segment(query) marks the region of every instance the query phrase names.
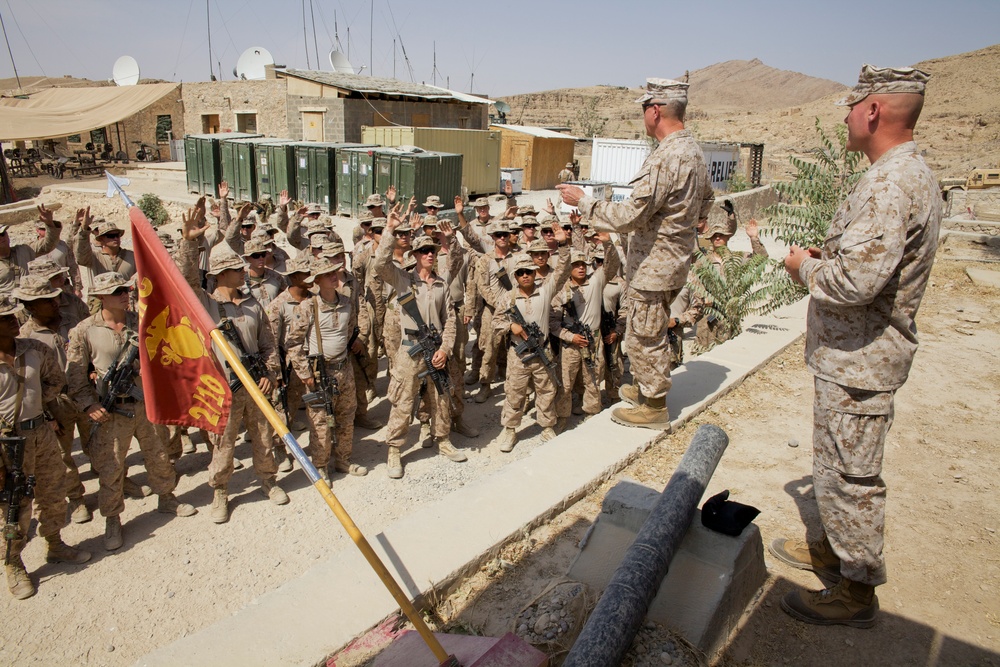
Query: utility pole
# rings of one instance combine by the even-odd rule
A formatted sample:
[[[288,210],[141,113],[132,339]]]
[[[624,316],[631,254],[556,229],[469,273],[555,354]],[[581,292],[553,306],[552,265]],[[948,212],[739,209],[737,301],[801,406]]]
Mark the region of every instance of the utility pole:
[[[208,50],[210,70],[210,80],[216,80],[214,72],[214,68],[211,43],[210,9],[209,0],[206,0],[207,29],[208,33]]]
[[[4,35],[11,61],[16,80],[17,80],[18,87],[19,93],[22,87],[14,60],[11,47],[9,41],[6,31],[5,25],[3,21],[2,14],[0,14],[0,27],[2,27]]]
[[[374,5],[374,0],[371,0],[370,5],[370,47],[369,68],[369,72],[370,76],[373,76],[374,67],[373,58],[373,27]]]
[[[302,12],[303,30],[304,46],[305,54],[307,62],[307,69],[311,69],[308,51],[308,39],[306,15],[306,11],[305,0],[302,0]]]

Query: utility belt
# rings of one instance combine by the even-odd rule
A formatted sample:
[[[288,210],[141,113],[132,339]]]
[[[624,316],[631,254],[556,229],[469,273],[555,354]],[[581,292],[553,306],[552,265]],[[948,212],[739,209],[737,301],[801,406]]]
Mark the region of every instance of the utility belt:
[[[326,358],[325,362],[328,372],[337,372],[343,370],[350,362],[350,356],[349,354],[340,360],[336,361]]]
[[[15,425],[15,430],[21,433],[31,431],[44,424],[46,420],[44,414],[42,414],[34,418],[22,421]]]

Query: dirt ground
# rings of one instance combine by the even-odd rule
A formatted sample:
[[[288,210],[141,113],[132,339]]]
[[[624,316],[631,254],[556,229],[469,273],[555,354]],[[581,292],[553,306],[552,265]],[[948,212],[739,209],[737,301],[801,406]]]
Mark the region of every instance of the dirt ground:
[[[721,665],[1000,665],[1000,561],[996,471],[1000,455],[999,368],[994,358],[1000,342],[1000,290],[974,287],[964,272],[966,264],[938,262],[918,318],[921,345],[908,383],[896,394],[895,421],[886,444],[884,475],[888,485],[886,548],[889,582],[877,590],[883,614],[873,630],[801,625],[780,610],[780,597],[795,586],[823,587],[816,576],[784,566],[766,555],[770,578],[724,654],[713,659]],[[599,512],[604,492],[619,479],[629,477],[655,488],[664,488],[698,424],[711,423],[724,427],[731,441],[704,497],[729,489],[733,499],[762,509],[756,521],[766,544],[777,537],[811,535],[819,528],[811,487],[812,380],[804,365],[800,341],[688,425],[656,444],[612,481],[518,543],[512,544],[436,608],[442,628],[496,637],[512,629],[517,614],[553,580],[564,575],[578,551],[578,543]],[[626,664],[661,664],[658,654]]]

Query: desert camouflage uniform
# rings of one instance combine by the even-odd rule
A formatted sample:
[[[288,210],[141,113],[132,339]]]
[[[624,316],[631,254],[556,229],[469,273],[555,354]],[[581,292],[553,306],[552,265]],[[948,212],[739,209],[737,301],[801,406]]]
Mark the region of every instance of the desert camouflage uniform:
[[[415,269],[407,272],[390,261],[395,240],[391,234],[387,234],[375,255],[372,267],[398,294],[413,292],[421,315],[425,324],[434,326],[441,334],[442,343],[439,349],[450,356],[454,348],[456,332],[456,316],[448,286],[443,279],[435,274],[430,285],[419,278]],[[388,397],[392,406],[385,436],[387,446],[399,448],[403,446],[415,403],[419,397],[422,380],[418,375],[426,369],[422,356],[411,358],[407,350],[416,340],[403,333],[404,329],[416,330],[416,324],[409,315],[400,310],[397,328],[402,341],[390,370]],[[450,396],[440,396],[433,381],[426,381],[425,398],[430,415],[432,435],[438,440],[449,436],[451,428],[451,415]]]
[[[649,398],[664,398],[670,387],[667,323],[670,304],[685,283],[696,239],[696,226],[699,220],[707,217],[714,198],[702,151],[688,129],[667,135],[647,158],[636,177],[630,182],[633,192],[627,201],[618,203],[599,201],[586,195],[578,206],[584,222],[597,231],[630,232],[625,273],[628,307],[625,349],[630,358],[632,371],[642,395]]]
[[[55,541],[66,524],[67,509],[65,484],[66,472],[54,433],[43,416],[43,405],[52,401],[65,385],[65,376],[53,352],[44,344],[36,340],[17,338],[15,342],[15,368],[0,361],[0,416],[7,424],[16,422],[14,433],[25,437],[23,468],[25,475],[34,475],[36,480],[34,499],[39,511],[38,535]],[[11,559],[20,554],[27,542],[32,513],[32,498],[23,498],[19,518],[20,537],[11,542]],[[19,415],[13,415],[19,381],[18,372],[24,377],[21,408]],[[38,424],[28,430],[23,430],[20,425],[33,419]],[[7,503],[1,503],[0,512],[6,517]]]
[[[264,274],[259,277],[252,277],[248,269],[246,275],[246,286],[248,293],[252,295],[265,310],[287,287],[287,283],[285,279],[282,275],[271,269],[265,267]]]
[[[520,424],[528,392],[529,380],[535,393],[536,421],[542,428],[554,426],[557,420],[556,403],[558,388],[542,362],[536,358],[526,363],[518,357],[512,344],[507,344],[507,368],[504,386],[505,397],[501,417],[502,426],[516,429]],[[532,295],[526,297],[518,286],[498,294],[495,314],[491,321],[498,337],[506,331],[511,339],[515,338],[510,331],[512,320],[507,312],[512,305],[516,306],[526,322],[538,324],[546,345],[546,352],[552,355],[548,345],[552,298],[564,285],[570,274],[571,267],[569,246],[564,246],[559,249],[559,261],[554,278],[536,286]]]
[[[681,289],[671,306],[669,316],[676,321],[675,327],[671,327],[670,332],[673,336],[669,341],[671,352],[671,371],[683,364],[684,358],[684,349],[683,344],[685,327],[695,327],[703,318],[704,299],[693,292],[689,283]]]
[[[917,346],[915,316],[926,287],[937,246],[942,204],[937,183],[913,142],[905,142],[884,153],[860,179],[834,217],[819,259],[806,258],[798,271],[810,292],[805,354],[808,367],[817,379],[814,412],[814,488],[823,526],[835,553],[841,558],[841,575],[850,580],[878,586],[887,580],[882,552],[886,487],[881,477],[883,442],[892,422],[894,392],[906,381]]]
[[[286,352],[286,364],[287,362],[287,339],[293,318],[293,311],[300,302],[294,300],[290,292],[284,291],[267,306],[266,312],[277,347]],[[292,420],[302,404],[302,396],[306,389],[296,372],[290,372],[287,390],[288,419]]]
[[[21,276],[28,274],[28,263],[38,256],[47,254],[53,250],[58,242],[62,227],[60,222],[53,220],[53,225],[47,226],[46,236],[36,239],[29,244],[11,244],[9,256],[0,259],[0,294],[10,294],[15,287],[19,284]]]
[[[370,240],[353,255],[352,264],[356,284],[362,289],[362,305],[367,311],[367,318],[370,323],[369,333],[363,341],[366,346],[366,359],[361,377],[356,372],[356,386],[363,386],[366,391],[369,385],[373,387],[378,371],[379,348],[384,346],[384,327],[386,310],[384,281],[370,270],[376,245]],[[365,399],[365,410],[363,414],[367,414],[367,399]]]
[[[319,345],[316,338],[315,315],[318,304],[322,348],[328,373],[335,379],[339,393],[331,397],[334,411],[332,429],[325,408],[321,405],[308,405],[307,412],[310,424],[310,456],[315,467],[322,471],[328,464],[332,453],[336,466],[350,465],[353,443],[356,397],[354,370],[351,360],[353,356],[347,345],[358,322],[359,295],[352,276],[348,273],[345,284],[338,290],[336,302],[327,302],[317,295],[296,306],[286,343],[290,362],[295,373],[302,381],[314,375],[307,356],[319,353]],[[314,391],[323,392],[317,381]]]
[[[115,406],[134,413],[133,418],[111,411],[109,420],[97,426],[90,448],[90,458],[99,478],[98,506],[103,517],[118,516],[124,511],[123,487],[127,468],[125,460],[133,438],[138,439],[151,489],[159,496],[173,492],[176,485],[176,473],[168,458],[166,429],[152,424],[148,421],[144,401],[117,399]],[[70,397],[83,410],[101,402],[101,397],[107,390],[102,379],[111,366],[116,362],[128,343],[129,338],[137,335],[138,315],[128,310],[124,328],[118,333],[108,326],[100,312],[83,321],[71,331],[67,355],[67,377]],[[89,365],[93,367],[98,376],[97,388],[90,382]],[[137,359],[135,365],[137,373],[139,364]]]
[[[91,242],[91,232],[81,230],[74,240],[74,251],[79,266],[83,269],[87,269],[91,280],[96,276],[108,272],[117,272],[127,279],[135,275],[136,271],[136,263],[133,251],[121,247],[118,254],[114,256],[105,253],[101,250],[94,247]]]
[[[614,326],[612,330],[617,334],[617,340],[610,346],[605,347],[604,383],[606,395],[611,402],[616,402],[620,385],[624,375],[624,358],[622,352],[622,341],[626,328],[625,315],[627,311],[624,301],[624,281],[620,275],[613,280],[608,282],[603,291],[603,297],[602,316],[614,319]],[[609,335],[611,331],[602,331],[602,335]]]
[[[557,398],[557,415],[560,419],[569,417],[572,410],[572,402],[576,385],[582,385],[583,397],[583,412],[591,416],[601,411],[600,381],[604,373],[604,351],[600,329],[604,290],[610,278],[616,277],[620,266],[618,257],[612,248],[606,247],[606,256],[609,260],[604,263],[601,269],[588,276],[583,284],[578,286],[570,279],[552,300],[551,333],[560,339],[562,351],[560,361],[562,387]],[[590,329],[594,340],[594,347],[586,352],[572,344],[574,334],[562,327],[563,308],[572,299],[579,321]],[[585,362],[585,355],[591,355],[592,366]]]

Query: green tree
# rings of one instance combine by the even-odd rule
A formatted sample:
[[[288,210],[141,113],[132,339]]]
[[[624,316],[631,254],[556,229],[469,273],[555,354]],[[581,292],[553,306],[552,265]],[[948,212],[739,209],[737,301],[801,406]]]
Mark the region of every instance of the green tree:
[[[762,255],[750,255],[740,252],[732,252],[724,247],[717,250],[722,260],[718,265],[708,256],[702,256],[693,266],[694,279],[687,283],[692,292],[705,300],[704,317],[715,319],[719,340],[728,340],[742,332],[745,319],[751,315],[766,315],[783,306],[795,302],[804,296],[805,290],[790,279],[782,263]]]
[[[156,194],[146,193],[139,198],[137,205],[143,212],[154,227],[157,227],[163,224],[168,220],[169,216],[167,209],[163,205],[162,201]]]
[[[580,128],[580,133],[585,137],[593,137],[598,136],[603,132],[607,122],[607,118],[600,115],[598,111],[599,98],[595,97],[591,97],[586,101],[581,109],[577,113],[577,122]]]
[[[761,231],[789,245],[795,244],[801,247],[820,247],[825,239],[834,214],[855,184],[867,169],[858,169],[862,154],[847,150],[847,130],[844,124],[837,125],[835,141],[824,131],[817,116],[815,125],[822,145],[811,150],[813,161],[792,157],[790,161],[797,171],[793,181],[775,183],[774,187],[782,197],[782,201],[766,209],[764,214],[770,216],[769,227]]]

